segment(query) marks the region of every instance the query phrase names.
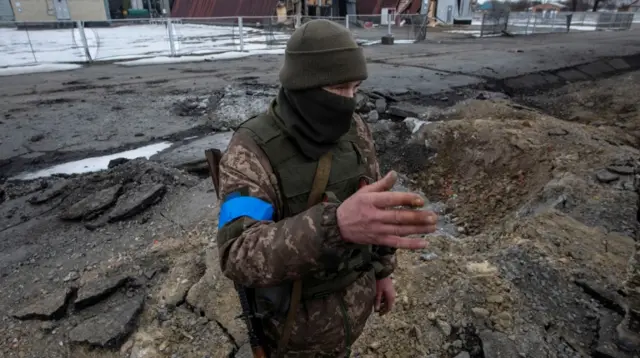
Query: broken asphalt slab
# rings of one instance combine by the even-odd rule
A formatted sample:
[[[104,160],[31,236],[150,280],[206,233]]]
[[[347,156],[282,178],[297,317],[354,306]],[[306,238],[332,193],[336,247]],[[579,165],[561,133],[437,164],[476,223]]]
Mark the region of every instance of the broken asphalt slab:
[[[97,216],[115,202],[120,194],[122,189],[122,185],[118,184],[102,190],[88,196],[70,207],[64,212],[60,214],[60,218],[66,220],[90,219]]]
[[[125,193],[118,201],[118,202],[114,208],[108,215],[108,220],[112,222],[125,219],[135,215],[161,200],[167,189],[166,185],[162,184],[158,184],[152,185],[148,184],[137,188],[134,191]]]
[[[234,132],[229,131],[216,133],[200,138],[192,140],[180,145],[177,144],[171,148],[161,153],[151,156],[149,160],[160,162],[167,165],[188,171],[206,172],[208,169],[204,152],[207,149],[213,148],[223,151],[227,148],[228,144]]]
[[[113,276],[115,277],[100,278],[88,282],[78,290],[78,293],[74,303],[75,309],[81,309],[94,304],[104,299],[131,280],[130,276]]]
[[[27,307],[13,314],[14,317],[21,320],[28,320],[32,319],[43,320],[57,319],[61,318],[65,315],[68,304],[75,291],[74,288],[69,287],[46,295],[43,298]]]
[[[91,346],[96,346],[108,348],[118,347],[128,336],[134,328],[138,316],[142,310],[144,302],[144,295],[139,295],[123,301],[107,310],[80,323],[76,327],[69,331],[69,339],[71,343],[78,344],[87,344]]]

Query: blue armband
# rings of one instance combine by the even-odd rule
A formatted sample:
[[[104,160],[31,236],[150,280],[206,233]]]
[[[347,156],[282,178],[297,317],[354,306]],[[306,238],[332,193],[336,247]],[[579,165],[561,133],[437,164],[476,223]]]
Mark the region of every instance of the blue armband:
[[[219,217],[218,229],[222,228],[228,223],[238,218],[245,216],[258,221],[273,219],[274,211],[273,205],[261,199],[253,197],[236,195],[229,195],[221,206]]]

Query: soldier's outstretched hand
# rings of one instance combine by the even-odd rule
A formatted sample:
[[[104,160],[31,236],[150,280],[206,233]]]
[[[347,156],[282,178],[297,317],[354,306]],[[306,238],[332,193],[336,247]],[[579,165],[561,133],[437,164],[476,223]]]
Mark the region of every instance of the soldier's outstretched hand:
[[[420,207],[424,205],[424,201],[418,194],[405,192],[390,192],[397,179],[396,171],[391,171],[383,178],[376,182],[362,188],[342,203],[337,210],[337,222],[343,239],[348,242],[360,244],[368,244],[406,249],[420,249],[427,246],[427,242],[423,240],[404,237],[410,235],[432,233],[436,230],[437,215],[430,211],[393,208],[398,206],[413,207]]]

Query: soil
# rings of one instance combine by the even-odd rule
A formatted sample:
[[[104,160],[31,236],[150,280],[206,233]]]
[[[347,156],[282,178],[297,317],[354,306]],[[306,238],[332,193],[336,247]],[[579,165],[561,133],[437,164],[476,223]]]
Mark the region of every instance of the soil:
[[[640,157],[636,128],[640,120],[634,94],[640,89],[640,72],[632,72],[603,80],[564,86],[548,94],[510,98],[502,94],[475,91],[451,106],[410,103],[401,99],[388,102],[383,93],[362,92],[358,108],[372,127],[383,170],[395,169],[405,174],[402,190],[420,190],[441,215],[440,231],[426,237],[430,244],[423,252],[398,252],[399,266],[393,277],[399,295],[395,309],[384,317],[372,316],[364,334],[353,347],[354,357],[587,357],[597,353],[605,357],[625,357],[619,352],[610,352],[611,327],[621,320],[624,292],[620,292],[637,231],[637,195],[634,184]],[[4,357],[230,357],[247,353],[247,338],[233,284],[221,274],[215,242],[218,206],[211,180],[183,169],[192,152],[203,162],[201,146],[220,141],[220,135],[247,115],[267,101],[275,88],[255,83],[216,91],[212,94],[194,93],[178,98],[160,98],[165,112],[188,118],[186,126],[205,125],[207,135],[193,142],[185,139],[179,163],[165,158],[172,152],[163,153],[160,160],[135,159],[114,162],[110,169],[90,174],[61,175],[27,181],[4,181],[0,187],[0,282],[3,288],[0,298],[0,355]]]

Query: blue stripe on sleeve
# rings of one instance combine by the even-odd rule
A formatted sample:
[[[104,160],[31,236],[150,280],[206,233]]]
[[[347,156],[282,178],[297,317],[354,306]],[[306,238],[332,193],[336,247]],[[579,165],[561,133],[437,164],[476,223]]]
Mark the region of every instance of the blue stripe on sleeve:
[[[273,220],[274,209],[271,204],[258,198],[245,196],[233,196],[223,203],[220,210],[218,227],[219,229],[223,227],[228,223],[240,217],[246,216],[258,221],[267,220]]]

